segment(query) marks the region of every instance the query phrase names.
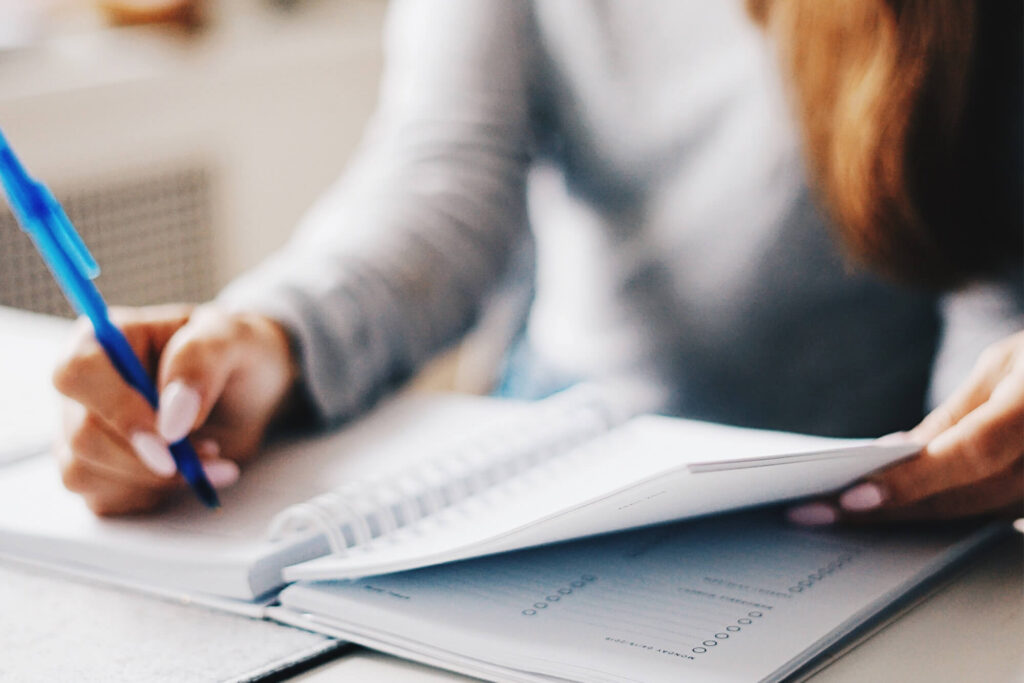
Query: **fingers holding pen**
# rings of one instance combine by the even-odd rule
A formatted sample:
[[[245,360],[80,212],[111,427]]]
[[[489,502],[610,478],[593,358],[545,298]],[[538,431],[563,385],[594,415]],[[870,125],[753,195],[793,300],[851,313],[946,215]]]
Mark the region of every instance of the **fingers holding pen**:
[[[64,406],[65,443],[57,449],[57,459],[65,488],[82,495],[87,504],[97,515],[122,514],[155,507],[182,484],[172,471],[168,476],[155,472],[146,466],[130,444],[109,425],[94,413],[90,413],[80,404],[69,401]]]
[[[168,475],[155,472],[140,459],[132,445],[102,420],[79,404],[69,401],[65,403],[64,416],[66,441],[56,454],[65,488],[82,495],[91,509],[99,515],[112,515],[152,509],[185,489],[184,480],[173,471]],[[238,479],[239,471],[236,463],[219,458],[220,450],[216,442],[202,438],[194,443],[208,478],[215,487],[220,488],[231,485]]]
[[[80,321],[71,348],[54,372],[53,381],[58,390],[71,400],[65,402],[63,468],[69,487],[86,495],[110,488],[124,490],[127,498],[134,500],[134,489],[181,488],[176,465],[168,447],[169,440],[160,435],[158,416],[145,398],[121,377],[98,342],[86,321]],[[111,314],[147,370],[152,372],[169,341],[188,319],[191,306],[163,306],[143,309],[112,309]],[[220,460],[220,445],[197,438],[194,443],[212,484],[217,487],[229,485],[239,478],[235,463]],[[182,397],[168,396],[181,409]]]
[[[85,470],[110,480],[147,488],[168,488],[174,486],[174,470],[168,474],[155,471],[138,457],[133,446],[104,421],[78,404],[69,402],[64,406],[64,423],[66,436],[64,458],[61,462],[67,485],[72,490],[80,489],[75,482]]]
[[[153,509],[185,487],[168,445],[187,438],[194,446],[210,484],[218,488],[233,484],[240,476],[238,463],[255,454],[267,429],[294,386],[298,372],[288,336],[276,322],[259,314],[229,313],[211,305],[112,310],[111,315],[147,371],[155,378],[160,397],[158,411],[120,376],[87,324],[81,324],[72,348],[54,374],[54,385],[67,397],[61,467],[67,487],[79,493],[98,514],[119,514]]]
[[[278,324],[260,315],[240,313],[228,314],[212,305],[198,307],[191,319],[169,341],[160,360],[158,383],[162,387],[157,426],[162,438],[172,441],[191,433],[210,436],[217,439],[224,452],[223,457],[240,462],[254,456],[265,432],[295,381],[296,374],[288,339]]]
[[[121,441],[130,444],[138,458],[152,473],[165,478],[173,476],[177,470],[165,442],[156,434],[156,414],[145,398],[122,378],[89,330],[84,330],[76,335],[72,350],[57,367],[53,376],[53,382],[58,391],[85,409],[87,416],[66,425],[66,435],[69,441],[84,438],[88,439],[102,421],[107,431],[117,435]]]

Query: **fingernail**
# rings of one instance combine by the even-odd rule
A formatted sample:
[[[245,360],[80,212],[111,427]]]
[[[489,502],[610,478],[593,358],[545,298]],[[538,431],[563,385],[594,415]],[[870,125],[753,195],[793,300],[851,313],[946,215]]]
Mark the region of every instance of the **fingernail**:
[[[137,432],[130,439],[131,443],[139,458],[146,467],[156,474],[163,477],[170,477],[177,473],[177,469],[174,460],[164,441],[154,434],[143,432]]]
[[[196,391],[179,381],[174,381],[167,386],[160,396],[160,404],[157,424],[160,435],[170,443],[175,443],[188,435],[194,425],[200,409],[200,396]]]
[[[222,459],[203,463],[203,468],[206,475],[212,485],[216,488],[222,488],[227,487],[233,484],[239,479],[240,473],[239,466],[234,462],[226,459]]]
[[[791,508],[786,512],[787,519],[794,524],[805,526],[821,526],[833,524],[837,518],[837,514],[834,508],[830,505],[823,503],[810,503],[804,505]]]
[[[198,442],[196,446],[196,450],[198,454],[210,460],[217,459],[220,454],[220,448],[218,443],[211,439],[206,439]]]
[[[864,511],[871,510],[880,506],[884,501],[884,495],[882,490],[878,485],[871,483],[861,483],[844,492],[839,498],[839,502],[841,507],[847,510],[854,511]]]

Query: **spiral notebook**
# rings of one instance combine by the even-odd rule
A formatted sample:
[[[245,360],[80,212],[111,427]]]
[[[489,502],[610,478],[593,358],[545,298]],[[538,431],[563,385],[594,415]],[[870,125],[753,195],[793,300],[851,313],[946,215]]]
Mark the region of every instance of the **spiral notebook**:
[[[655,416],[636,416],[644,402],[618,387],[587,385],[534,404],[463,396],[416,396],[393,400],[341,432],[276,446],[254,463],[236,487],[223,491],[223,509],[213,514],[187,498],[158,515],[110,519],[95,519],[76,495],[64,491],[50,458],[34,458],[0,467],[0,554],[168,594],[220,602],[237,611],[248,610],[292,580],[303,578],[348,578],[401,570],[811,494],[836,488],[866,472],[908,455],[909,448],[735,428]]]

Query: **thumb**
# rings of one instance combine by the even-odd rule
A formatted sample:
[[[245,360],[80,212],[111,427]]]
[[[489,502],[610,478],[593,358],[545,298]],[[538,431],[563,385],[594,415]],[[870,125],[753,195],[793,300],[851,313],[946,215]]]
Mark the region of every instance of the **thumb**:
[[[157,431],[170,444],[184,438],[204,423],[223,392],[238,360],[237,346],[231,342],[230,325],[226,315],[215,310],[197,309],[194,315],[169,340],[160,361],[160,399],[157,417]]]

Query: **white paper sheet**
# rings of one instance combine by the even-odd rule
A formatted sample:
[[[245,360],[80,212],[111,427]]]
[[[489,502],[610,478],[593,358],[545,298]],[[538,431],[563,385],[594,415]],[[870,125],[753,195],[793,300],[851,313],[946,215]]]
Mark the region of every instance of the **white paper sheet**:
[[[0,306],[0,465],[6,462],[42,452],[49,448],[57,429],[59,404],[57,391],[52,387],[51,377],[58,358],[67,340],[71,324],[68,320],[35,314]]]
[[[399,571],[487,554],[810,495],[841,487],[865,473],[907,456],[916,449],[912,446],[881,446],[867,442],[744,429],[671,418],[642,416],[568,453],[557,457],[493,489],[364,546],[351,549],[347,554],[323,557],[285,570],[288,580],[348,578]],[[714,464],[728,462],[726,469],[716,469]],[[735,466],[740,458],[750,466]]]

